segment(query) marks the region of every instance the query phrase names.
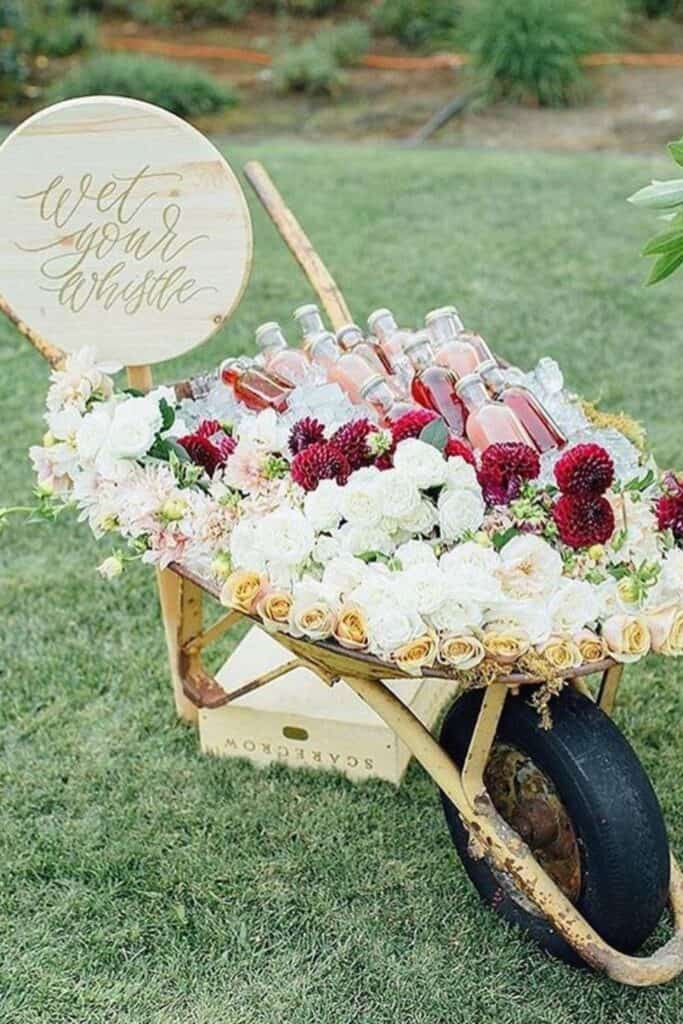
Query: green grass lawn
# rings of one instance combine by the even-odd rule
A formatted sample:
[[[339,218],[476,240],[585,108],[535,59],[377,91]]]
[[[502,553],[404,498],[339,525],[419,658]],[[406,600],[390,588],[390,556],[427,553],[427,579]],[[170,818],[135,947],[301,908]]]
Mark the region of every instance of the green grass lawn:
[[[683,982],[661,990],[633,991],[551,961],[481,907],[450,846],[435,787],[415,764],[399,792],[379,782],[355,786],[333,776],[254,769],[245,763],[202,758],[193,732],[175,721],[152,575],[140,567],[115,585],[100,582],[93,569],[103,555],[81,526],[65,522],[57,528],[10,526],[0,540],[1,799],[0,804],[0,1021],[15,1024],[395,1024],[672,1023],[683,1016]],[[681,465],[681,280],[645,291],[639,249],[653,227],[651,218],[626,206],[624,198],[653,174],[667,175],[663,161],[612,157],[281,145],[229,149],[234,166],[255,155],[265,162],[341,284],[359,321],[375,306],[390,305],[405,323],[451,300],[504,354],[525,365],[546,352],[561,359],[571,385],[612,409],[626,408],[647,422],[660,463]],[[683,667],[652,661],[628,673],[617,717],[651,774],[664,808],[674,848],[683,855]],[[253,205],[256,249],[254,277],[235,319],[207,347],[158,372],[167,381],[248,347],[256,323],[287,317],[311,292],[263,213]],[[5,435],[1,501],[23,501],[32,487],[26,447],[39,437],[47,368],[4,322],[0,327],[0,399]]]

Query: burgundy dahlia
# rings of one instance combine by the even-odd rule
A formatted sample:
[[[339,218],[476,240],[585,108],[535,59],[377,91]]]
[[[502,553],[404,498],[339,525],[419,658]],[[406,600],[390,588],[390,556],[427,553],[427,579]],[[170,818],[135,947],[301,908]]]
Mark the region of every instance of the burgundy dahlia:
[[[446,458],[459,456],[472,465],[475,466],[475,460],[473,452],[464,442],[454,437],[449,437],[444,450],[444,454]]]
[[[340,484],[345,484],[351,471],[348,459],[336,445],[324,441],[311,444],[295,455],[291,465],[291,472],[293,480],[306,491],[313,491],[323,479],[333,479]]]
[[[195,434],[202,438],[210,441],[215,434],[222,433],[224,432],[220,421],[213,419],[206,419],[201,421],[196,429]]]
[[[377,427],[368,420],[364,418],[344,424],[336,430],[330,439],[330,443],[340,449],[346,457],[352,471],[374,463],[375,457],[368,447],[368,439],[371,434],[377,432]]]
[[[658,499],[655,507],[657,516],[658,524],[660,530],[666,530],[671,529],[676,540],[683,540],[683,491],[676,494],[666,494]]]
[[[312,417],[305,417],[298,421],[292,426],[289,437],[289,448],[294,456],[312,444],[323,442],[325,438],[324,425]]]
[[[528,445],[516,442],[508,442],[491,445],[483,451],[478,478],[488,504],[501,505],[507,504],[519,497],[523,484],[538,477],[540,470],[540,461],[538,453]]]
[[[422,431],[429,423],[438,418],[438,415],[434,411],[426,409],[415,409],[404,414],[389,425],[396,445],[400,442],[408,438],[419,438]]]
[[[216,470],[225,463],[227,457],[223,457],[219,448],[209,440],[196,433],[178,438],[178,444],[184,448],[192,462],[204,468],[209,476],[213,476]]]
[[[589,496],[601,495],[610,487],[614,479],[614,466],[612,458],[602,446],[592,443],[576,445],[565,453],[555,465],[555,476],[559,489],[566,494]]]
[[[598,495],[579,495],[565,494],[560,497],[553,508],[553,517],[563,543],[574,549],[586,548],[593,545],[606,543],[611,537],[615,528],[615,519],[611,505],[605,497]]]

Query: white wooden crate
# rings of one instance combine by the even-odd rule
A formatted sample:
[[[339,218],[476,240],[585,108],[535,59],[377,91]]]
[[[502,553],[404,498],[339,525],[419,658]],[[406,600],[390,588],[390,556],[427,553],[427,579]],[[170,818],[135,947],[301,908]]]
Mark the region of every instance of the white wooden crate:
[[[233,703],[214,710],[202,709],[199,714],[200,745],[204,752],[225,757],[245,758],[262,767],[277,761],[289,766],[337,771],[354,780],[380,778],[399,784],[408,766],[410,755],[406,747],[369,707],[342,680],[330,689],[307,669],[297,668],[271,683],[240,698]],[[229,691],[291,659],[291,655],[271,635],[254,626],[215,677]],[[427,726],[431,727],[454,692],[454,686],[442,679],[408,679],[388,683]]]

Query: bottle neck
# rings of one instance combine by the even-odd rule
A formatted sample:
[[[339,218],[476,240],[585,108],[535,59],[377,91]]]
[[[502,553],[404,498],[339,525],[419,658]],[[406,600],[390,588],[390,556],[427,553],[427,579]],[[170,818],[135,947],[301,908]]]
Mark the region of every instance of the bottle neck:
[[[284,337],[271,336],[266,339],[259,341],[258,345],[265,359],[268,360],[278,353],[286,350],[288,346]]]
[[[429,321],[428,328],[432,343],[437,350],[450,342],[456,341],[462,328],[460,321],[450,312],[443,312],[438,315],[432,317]]]
[[[491,361],[487,361],[479,364],[479,373],[487,388],[489,388],[496,397],[502,393],[505,389],[505,377],[497,365]]]
[[[387,312],[373,319],[371,327],[372,333],[381,341],[386,340],[399,328],[393,315],[387,311]]]
[[[457,387],[457,395],[463,401],[469,412],[473,412],[491,403],[484,384],[478,376],[470,375],[461,380]]]
[[[366,386],[361,389],[361,397],[382,414],[387,414],[395,402],[395,398],[386,382],[379,377],[374,377]]]
[[[426,339],[416,344],[411,345],[406,353],[415,371],[419,372],[434,364],[434,351],[431,344]]]
[[[311,309],[311,310],[302,311],[295,314],[295,318],[301,333],[304,338],[323,332],[325,330],[325,326],[319,311]]]
[[[336,341],[341,348],[346,351],[350,351],[365,340],[362,331],[357,325],[353,324],[346,327],[337,332]]]
[[[330,364],[338,361],[342,354],[342,351],[331,333],[322,331],[312,338],[310,342],[306,347],[306,351],[311,361],[321,364]]]

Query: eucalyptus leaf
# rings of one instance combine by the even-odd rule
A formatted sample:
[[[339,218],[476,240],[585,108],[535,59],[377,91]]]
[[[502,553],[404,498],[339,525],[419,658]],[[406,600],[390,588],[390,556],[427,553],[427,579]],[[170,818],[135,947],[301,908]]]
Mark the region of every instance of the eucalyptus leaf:
[[[675,229],[655,236],[647,243],[643,250],[643,256],[654,255],[670,252],[683,251],[683,229]]]
[[[162,425],[161,429],[165,432],[171,428],[175,420],[175,411],[165,398],[162,397],[159,402],[159,407],[162,417]]]
[[[683,138],[676,141],[670,142],[667,147],[673,159],[679,166],[683,166]]]
[[[642,188],[628,198],[629,202],[636,206],[665,209],[683,205],[683,179],[672,179],[665,181],[659,181],[653,180],[651,184]]]
[[[647,285],[651,285],[655,284],[669,276],[683,263],[683,252],[678,252],[674,253],[667,253],[660,256],[655,263],[653,268],[647,281]]]
[[[419,436],[421,441],[434,447],[443,453],[449,438],[448,430],[444,421],[439,417],[426,425],[422,430]]]

